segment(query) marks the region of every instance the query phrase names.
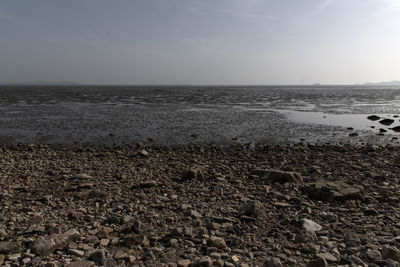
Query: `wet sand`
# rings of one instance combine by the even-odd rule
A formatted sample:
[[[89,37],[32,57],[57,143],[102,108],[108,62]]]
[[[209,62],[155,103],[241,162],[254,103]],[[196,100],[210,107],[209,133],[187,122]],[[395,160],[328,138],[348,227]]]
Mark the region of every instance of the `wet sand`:
[[[315,146],[304,144],[289,147],[268,144],[251,147],[238,145],[222,146],[151,146],[143,148],[124,146],[119,147],[22,145],[0,148],[0,265],[15,266],[26,264],[46,266],[115,266],[119,264],[123,266],[264,266],[395,266],[400,260],[400,223],[399,190],[400,156],[396,147]]]

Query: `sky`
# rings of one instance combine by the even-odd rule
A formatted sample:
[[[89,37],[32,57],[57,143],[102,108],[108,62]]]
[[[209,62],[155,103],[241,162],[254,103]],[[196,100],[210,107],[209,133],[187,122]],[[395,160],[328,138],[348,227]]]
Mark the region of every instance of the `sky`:
[[[330,84],[346,84],[400,80],[400,0],[112,0],[0,0],[0,82],[66,81],[90,84],[199,84],[212,85],[227,84],[231,85]]]

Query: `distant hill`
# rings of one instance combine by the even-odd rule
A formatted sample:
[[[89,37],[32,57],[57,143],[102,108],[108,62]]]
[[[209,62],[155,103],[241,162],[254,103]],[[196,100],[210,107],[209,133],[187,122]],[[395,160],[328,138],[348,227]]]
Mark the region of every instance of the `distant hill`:
[[[31,86],[40,85],[46,86],[47,84],[48,86],[53,85],[66,85],[64,86],[71,85],[69,86],[78,85],[82,85],[82,84],[74,82],[64,81],[34,81],[30,82],[0,82],[0,85],[17,85],[26,86],[33,85]]]
[[[365,83],[362,85],[369,86],[400,86],[400,81],[395,80],[395,81],[388,82],[384,82],[370,83]]]

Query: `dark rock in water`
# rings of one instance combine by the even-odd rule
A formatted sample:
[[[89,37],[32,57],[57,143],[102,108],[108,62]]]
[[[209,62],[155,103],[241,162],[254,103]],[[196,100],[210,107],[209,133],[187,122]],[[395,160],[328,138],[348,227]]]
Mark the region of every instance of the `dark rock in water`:
[[[370,126],[370,128],[374,129],[376,127],[374,126]]]
[[[312,183],[302,189],[311,197],[319,200],[330,201],[342,201],[352,199],[358,199],[362,198],[362,195],[365,189],[361,186],[350,185],[346,183],[341,181],[329,182],[321,181],[315,182],[317,183]]]
[[[350,133],[349,136],[352,137],[358,136],[358,133]]]
[[[354,130],[354,128],[352,127],[348,127],[345,129],[350,130]]]
[[[399,261],[400,259],[400,250],[394,247],[385,247],[382,253],[382,257],[385,259],[391,259],[397,261]]]
[[[390,124],[394,123],[394,120],[392,119],[386,119],[388,118],[381,120],[378,122],[380,123],[387,126],[392,125]]]
[[[397,118],[399,117],[399,115],[395,115],[392,117]]]
[[[384,133],[388,131],[382,128],[379,129],[380,133]]]
[[[391,128],[391,130],[395,131],[396,132],[400,132],[400,126],[396,126],[396,127]]]
[[[366,118],[373,121],[379,120],[381,118],[379,116],[375,115],[371,115]]]
[[[289,182],[302,182],[302,177],[299,173],[286,171],[276,170],[270,170],[269,179],[274,182],[284,183]]]

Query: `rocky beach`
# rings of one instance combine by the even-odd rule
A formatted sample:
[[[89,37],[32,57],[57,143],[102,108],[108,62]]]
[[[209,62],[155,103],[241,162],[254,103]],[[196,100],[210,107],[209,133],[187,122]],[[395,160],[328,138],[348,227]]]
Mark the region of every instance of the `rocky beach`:
[[[21,145],[0,147],[0,266],[239,266],[400,266],[400,226],[399,187],[400,159],[397,147],[312,145],[305,143],[290,146],[267,144],[251,147],[243,145],[206,145],[166,146],[156,145],[143,147],[139,142],[138,146]]]

